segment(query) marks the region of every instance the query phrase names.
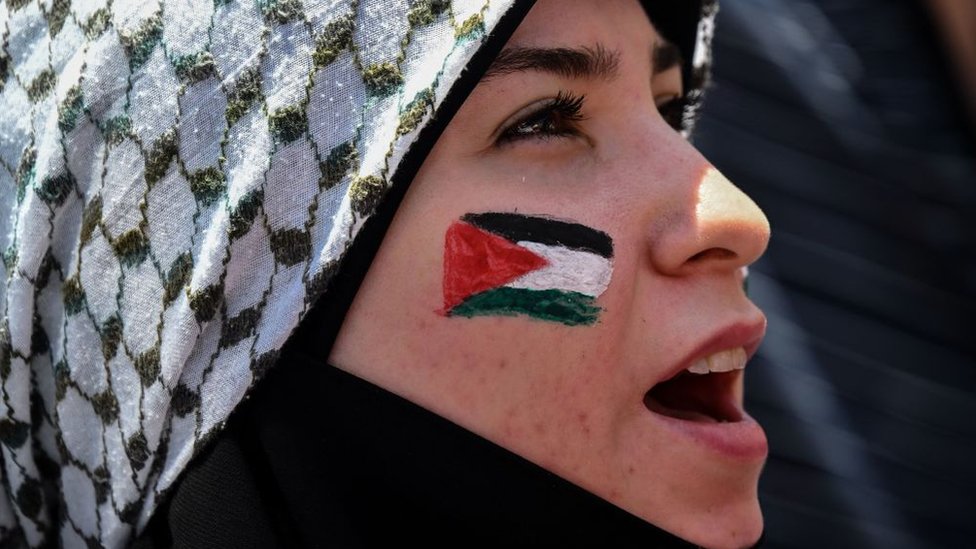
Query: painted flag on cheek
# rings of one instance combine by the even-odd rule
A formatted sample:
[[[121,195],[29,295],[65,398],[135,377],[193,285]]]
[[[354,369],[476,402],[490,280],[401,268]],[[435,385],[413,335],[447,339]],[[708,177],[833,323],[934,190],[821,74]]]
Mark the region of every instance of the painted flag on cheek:
[[[466,214],[448,229],[445,239],[444,272],[444,314],[448,316],[513,316],[522,315],[572,326],[595,324],[602,309],[594,302],[608,287],[612,273],[612,240],[606,233],[575,223],[543,217],[506,213]]]

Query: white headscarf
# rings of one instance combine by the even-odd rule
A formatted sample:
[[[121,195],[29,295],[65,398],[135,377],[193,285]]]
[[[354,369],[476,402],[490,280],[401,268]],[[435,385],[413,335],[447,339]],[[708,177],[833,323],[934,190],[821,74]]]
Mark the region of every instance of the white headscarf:
[[[130,0],[8,0],[0,5],[0,240],[4,268],[0,273],[0,440],[2,444],[0,540],[23,539],[30,547],[45,544],[123,546],[148,521],[157,503],[267,368],[337,269],[340,260],[387,191],[403,157],[498,22],[519,0],[163,0],[155,3]]]

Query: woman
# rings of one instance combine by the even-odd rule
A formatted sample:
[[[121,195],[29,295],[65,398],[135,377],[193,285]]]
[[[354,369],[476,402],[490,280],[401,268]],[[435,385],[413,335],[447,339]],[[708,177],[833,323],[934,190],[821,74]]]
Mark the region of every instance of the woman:
[[[57,124],[27,129],[40,152],[26,160],[28,197],[10,200],[18,216],[12,274],[6,282],[10,373],[4,376],[8,413],[5,428],[6,533],[39,545],[62,516],[61,543],[123,544],[141,529],[145,545],[374,545],[389,539],[437,544],[657,544],[735,547],[755,544],[763,527],[755,490],[767,446],[761,430],[741,409],[742,369],[763,335],[764,318],[742,293],[744,268],[764,250],[769,230],[762,213],[681,138],[700,90],[712,10],[680,2],[545,1],[506,5],[433,2],[307,6],[286,2],[163,10],[141,18],[114,5],[111,17],[69,15],[85,24],[88,57],[52,72],[56,84],[25,78],[22,52],[10,54],[35,117],[58,104]],[[33,216],[49,220],[50,257],[30,270],[33,244],[22,228]],[[62,322],[46,322],[44,268],[63,295]],[[37,301],[39,335],[23,346],[21,304]],[[82,143],[93,147],[101,172],[73,162]],[[272,373],[221,429],[249,387],[273,363]],[[107,66],[118,50],[130,74],[113,82]],[[55,125],[67,146],[44,154]],[[168,77],[176,86],[169,96],[153,86]],[[60,235],[77,253],[56,254]],[[79,127],[98,135],[80,140]],[[51,469],[59,484],[44,484]]]

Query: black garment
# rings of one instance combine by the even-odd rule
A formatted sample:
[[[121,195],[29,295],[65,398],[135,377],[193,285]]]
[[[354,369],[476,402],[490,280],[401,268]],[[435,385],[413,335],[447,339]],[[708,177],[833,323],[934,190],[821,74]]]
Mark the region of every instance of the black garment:
[[[208,449],[197,458],[156,515],[136,547],[376,547],[396,546],[445,547],[694,547],[504,449],[408,401],[335,368],[294,354],[271,373]]]

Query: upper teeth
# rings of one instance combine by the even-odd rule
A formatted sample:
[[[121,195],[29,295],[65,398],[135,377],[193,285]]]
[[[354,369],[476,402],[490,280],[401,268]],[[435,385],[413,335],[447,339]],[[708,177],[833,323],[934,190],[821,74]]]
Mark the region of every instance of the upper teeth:
[[[747,359],[746,351],[740,347],[737,348],[721,351],[697,361],[686,370],[695,374],[706,374],[714,372],[725,372],[744,369]]]

